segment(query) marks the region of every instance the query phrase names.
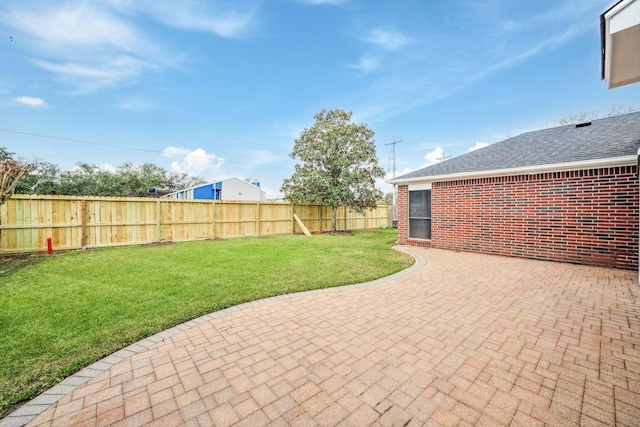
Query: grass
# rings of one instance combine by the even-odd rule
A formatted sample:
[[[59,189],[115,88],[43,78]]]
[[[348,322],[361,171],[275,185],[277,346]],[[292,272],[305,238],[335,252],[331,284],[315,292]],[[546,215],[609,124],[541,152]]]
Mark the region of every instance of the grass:
[[[370,230],[347,236],[318,235],[309,238],[302,236],[285,236],[237,239],[224,241],[202,241],[156,246],[135,246],[72,252],[33,260],[18,259],[13,266],[4,259],[0,271],[0,418],[14,405],[33,397],[77,370],[133,342],[198,316],[239,303],[291,292],[365,282],[400,271],[414,262],[410,257],[390,249],[397,236],[396,230]]]

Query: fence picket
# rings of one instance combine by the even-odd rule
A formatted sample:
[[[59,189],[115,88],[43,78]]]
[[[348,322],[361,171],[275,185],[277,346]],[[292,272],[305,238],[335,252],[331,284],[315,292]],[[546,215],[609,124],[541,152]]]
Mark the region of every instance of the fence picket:
[[[302,232],[292,219],[295,212],[310,231],[329,231],[331,226],[331,208],[315,204],[295,205],[288,202],[222,201],[134,198],[22,195],[15,195],[0,207],[0,254],[47,251],[47,237],[52,237],[54,249],[58,250],[152,243],[169,240],[178,241],[290,234]],[[377,228],[390,223],[387,205],[382,205],[366,211],[361,215],[341,206],[338,211],[338,230],[350,229]]]

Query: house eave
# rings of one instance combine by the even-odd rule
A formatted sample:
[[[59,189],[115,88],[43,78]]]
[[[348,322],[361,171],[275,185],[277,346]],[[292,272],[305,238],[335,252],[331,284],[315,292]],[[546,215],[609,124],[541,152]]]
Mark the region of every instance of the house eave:
[[[607,19],[609,19],[631,4],[634,1],[630,0],[620,0],[603,13],[602,16]]]
[[[638,160],[636,155],[611,158],[598,159],[583,161],[569,162],[550,164],[536,165],[521,167],[458,173],[451,174],[426,176],[403,179],[399,178],[388,180],[385,182],[395,185],[411,184],[421,182],[435,182],[452,181],[468,179],[494,177],[554,172],[593,169],[607,167],[612,167],[631,166],[636,165]]]
[[[608,88],[612,89],[640,81],[640,71],[639,67],[640,57],[637,53],[638,49],[638,35],[640,35],[640,2],[635,4],[635,0],[620,0],[606,11],[600,15],[600,37],[601,53],[600,57],[601,79],[608,82]]]

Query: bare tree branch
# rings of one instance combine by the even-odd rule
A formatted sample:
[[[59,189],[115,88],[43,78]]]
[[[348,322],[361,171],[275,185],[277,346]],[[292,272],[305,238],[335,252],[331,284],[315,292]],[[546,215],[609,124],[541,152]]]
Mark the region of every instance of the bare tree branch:
[[[14,194],[17,183],[24,174],[32,170],[36,166],[31,163],[23,163],[13,160],[7,159],[5,160],[0,160],[0,205],[4,204]]]

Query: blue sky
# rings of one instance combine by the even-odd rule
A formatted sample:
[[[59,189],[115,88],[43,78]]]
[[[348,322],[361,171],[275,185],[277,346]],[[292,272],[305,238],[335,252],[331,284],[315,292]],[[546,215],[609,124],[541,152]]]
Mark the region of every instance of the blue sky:
[[[374,130],[380,164],[392,174],[391,147],[384,145],[397,138],[396,159],[398,174],[528,131],[555,125],[556,118],[581,111],[606,113],[613,107],[640,107],[640,83],[612,90],[600,78],[599,15],[613,4],[613,0],[541,0],[533,1],[493,0],[451,0],[446,2],[419,0],[239,0],[227,1],[109,0],[95,1],[3,0],[0,13],[0,144],[24,159],[40,158],[70,170],[79,161],[110,168],[128,162],[151,162],[174,171],[192,173],[208,180],[232,177],[259,179],[270,196],[278,193],[283,179],[292,174],[294,161],[288,157],[296,137],[313,123],[313,115],[323,109],[339,108],[352,111],[356,122],[365,122]]]

